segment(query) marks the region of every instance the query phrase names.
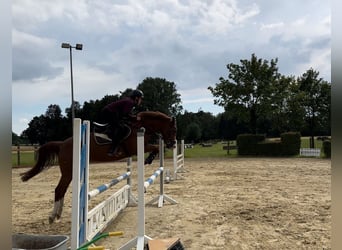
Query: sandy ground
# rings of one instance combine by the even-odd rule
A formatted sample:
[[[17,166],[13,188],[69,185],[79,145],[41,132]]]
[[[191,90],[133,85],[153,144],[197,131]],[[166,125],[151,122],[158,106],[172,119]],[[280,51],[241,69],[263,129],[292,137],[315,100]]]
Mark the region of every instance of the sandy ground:
[[[146,221],[145,225],[146,235],[153,238],[179,238],[186,249],[314,249],[331,249],[331,161],[326,159],[300,158],[234,158],[230,159],[206,159],[196,160],[186,159],[184,178],[165,184],[165,193],[179,203],[171,204],[166,201],[161,209],[157,204],[146,206]],[[70,235],[71,221],[71,187],[68,188],[63,216],[59,222],[49,225],[48,215],[52,209],[55,186],[59,178],[59,168],[53,167],[25,183],[21,182],[18,174],[26,169],[12,169],[12,229],[13,233]],[[137,236],[137,207],[127,207],[105,231],[124,231],[124,235],[119,237],[109,237],[97,242],[102,245],[109,249],[116,249]],[[90,170],[91,180],[90,184],[91,188],[110,181],[110,176],[117,176],[126,171],[126,163],[99,164],[92,165]],[[159,192],[159,179],[148,190],[145,197],[146,202],[157,196]],[[152,165],[145,168],[146,177],[150,176],[158,166],[158,160]],[[133,194],[137,196],[136,165],[133,164]],[[104,193],[97,197],[98,201],[105,199],[109,194]],[[165,169],[171,169],[172,163],[166,160]],[[89,204],[94,207],[95,200]]]

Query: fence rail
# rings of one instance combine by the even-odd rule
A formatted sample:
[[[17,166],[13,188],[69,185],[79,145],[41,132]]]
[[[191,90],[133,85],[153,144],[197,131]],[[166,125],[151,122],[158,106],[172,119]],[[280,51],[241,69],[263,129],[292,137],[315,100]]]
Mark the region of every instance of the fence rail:
[[[28,155],[29,156],[31,160],[29,161],[35,162],[37,158],[37,151],[39,146],[35,145],[29,145],[31,146],[25,145],[15,145],[17,146],[12,146],[12,155],[16,154],[17,155],[16,160],[16,164],[13,165],[20,166],[24,161],[24,164],[26,159],[23,160],[22,158],[27,158],[27,156],[26,157],[23,155]],[[12,162],[14,163],[13,160]]]
[[[303,156],[309,156],[320,157],[321,151],[319,148],[301,148],[300,151],[300,155]]]

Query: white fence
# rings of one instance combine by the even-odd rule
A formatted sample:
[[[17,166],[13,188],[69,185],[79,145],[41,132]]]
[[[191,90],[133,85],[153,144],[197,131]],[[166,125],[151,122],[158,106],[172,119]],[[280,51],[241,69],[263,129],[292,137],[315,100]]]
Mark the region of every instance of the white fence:
[[[301,148],[300,151],[300,155],[303,156],[309,156],[320,157],[321,150],[318,148]]]

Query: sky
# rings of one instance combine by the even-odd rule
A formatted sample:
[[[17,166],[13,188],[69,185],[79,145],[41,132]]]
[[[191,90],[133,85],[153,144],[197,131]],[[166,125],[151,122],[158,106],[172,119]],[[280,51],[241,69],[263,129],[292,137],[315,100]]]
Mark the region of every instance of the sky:
[[[319,72],[319,77],[331,83],[331,10],[330,1],[318,0],[291,0],[285,1],[253,0],[125,0],[103,0],[99,1],[79,0],[12,0],[12,131],[19,135],[28,127],[28,123],[36,116],[44,114],[50,104],[58,104],[64,112],[71,104],[71,82],[69,50],[60,47],[65,42],[74,46],[78,43],[83,44],[83,50],[72,50],[74,99],[82,105],[86,101],[101,99],[106,95],[114,95],[128,88],[134,88],[147,77],[159,77],[175,83],[177,91],[180,95],[184,110],[191,112],[205,111],[215,115],[223,112],[223,108],[214,104],[214,100],[208,86],[214,87],[221,77],[228,78],[227,63],[240,64],[240,60],[249,59],[253,53],[259,58],[269,61],[278,57],[278,69],[281,74],[298,77],[311,68]]]

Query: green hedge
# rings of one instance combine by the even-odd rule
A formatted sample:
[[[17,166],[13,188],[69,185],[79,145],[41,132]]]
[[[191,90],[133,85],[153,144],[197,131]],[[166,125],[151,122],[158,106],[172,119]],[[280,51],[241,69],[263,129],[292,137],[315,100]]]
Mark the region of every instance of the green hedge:
[[[238,154],[241,155],[258,155],[258,152],[256,146],[259,142],[261,142],[265,140],[265,136],[264,135],[246,134],[242,134],[237,136],[237,140]]]
[[[282,155],[297,155],[300,153],[301,139],[301,134],[298,132],[289,132],[281,134],[282,150]]]
[[[330,140],[327,140],[323,141],[323,150],[325,157],[330,158],[331,158],[331,142]]]
[[[300,133],[296,132],[289,132],[281,134],[281,141],[266,141],[264,135],[242,134],[237,136],[238,155],[266,156],[283,156],[298,155],[300,150],[301,141],[301,137]]]

